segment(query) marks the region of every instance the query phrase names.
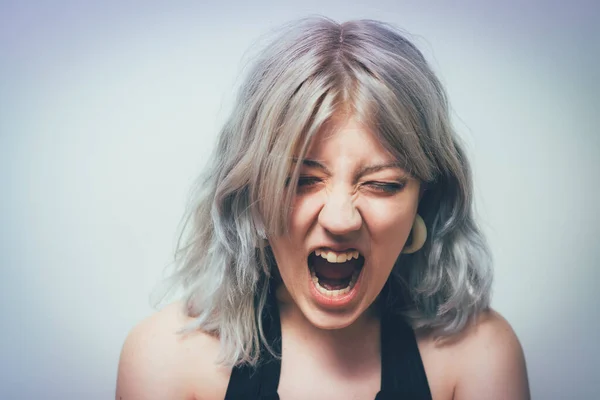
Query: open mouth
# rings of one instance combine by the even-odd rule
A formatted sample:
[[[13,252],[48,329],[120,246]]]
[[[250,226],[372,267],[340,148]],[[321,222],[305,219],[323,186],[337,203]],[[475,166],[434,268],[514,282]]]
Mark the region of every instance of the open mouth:
[[[354,288],[362,270],[365,260],[363,256],[356,250],[351,250],[340,252],[323,249],[320,249],[310,254],[308,258],[308,265],[313,283],[316,289],[322,294],[328,297],[338,297],[348,294]]]

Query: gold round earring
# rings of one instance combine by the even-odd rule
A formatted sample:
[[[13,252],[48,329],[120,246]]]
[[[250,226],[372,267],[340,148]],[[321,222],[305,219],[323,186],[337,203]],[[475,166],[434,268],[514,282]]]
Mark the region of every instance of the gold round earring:
[[[422,248],[426,240],[427,236],[427,229],[425,224],[422,218],[419,214],[416,214],[413,224],[411,233],[412,237],[412,241],[409,245],[404,247],[402,251],[403,254],[410,254],[414,253]]]

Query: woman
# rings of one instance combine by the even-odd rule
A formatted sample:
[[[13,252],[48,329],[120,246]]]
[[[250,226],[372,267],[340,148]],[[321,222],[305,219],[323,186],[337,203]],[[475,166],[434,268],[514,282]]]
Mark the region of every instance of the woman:
[[[450,124],[444,89],[416,47],[389,25],[374,21],[356,21],[339,24],[325,18],[311,18],[287,26],[260,55],[241,89],[234,111],[222,130],[214,156],[196,194],[187,244],[182,247],[172,282],[185,289],[184,301],[168,306],[140,324],[128,336],[121,355],[117,387],[117,399],[236,399],[240,398],[285,399],[525,399],[529,396],[525,365],[521,347],[507,321],[489,308],[491,270],[487,247],[472,215],[472,182],[467,159]]]

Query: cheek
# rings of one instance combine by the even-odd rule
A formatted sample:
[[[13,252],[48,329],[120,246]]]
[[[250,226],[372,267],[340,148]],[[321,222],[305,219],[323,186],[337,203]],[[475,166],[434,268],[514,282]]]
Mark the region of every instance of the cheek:
[[[373,249],[378,258],[386,264],[395,262],[409,235],[412,228],[412,224],[416,210],[416,206],[409,202],[390,202],[383,204],[371,204],[367,207],[364,207],[364,212],[363,217],[370,233]]]
[[[288,236],[283,236],[269,240],[278,270],[283,280],[287,283],[293,282],[297,279],[294,278],[301,273],[303,269],[300,267],[304,264],[299,246]]]
[[[416,204],[408,201],[384,201],[376,202],[364,202],[362,207],[364,220],[370,226],[372,233],[389,233],[389,234],[402,232],[406,230],[410,230],[416,211]]]
[[[412,207],[399,207],[399,208],[389,213],[387,219],[384,229],[390,233],[389,237],[390,236],[403,237],[403,233],[404,234],[408,235],[411,229],[415,214]]]
[[[297,280],[298,276],[305,274],[306,259],[305,248],[305,241],[306,237],[315,217],[318,213],[320,200],[317,196],[310,195],[306,196],[299,196],[294,199],[292,209],[288,218],[289,228],[289,232],[281,236],[270,239],[270,244],[280,273],[286,284],[286,285]]]

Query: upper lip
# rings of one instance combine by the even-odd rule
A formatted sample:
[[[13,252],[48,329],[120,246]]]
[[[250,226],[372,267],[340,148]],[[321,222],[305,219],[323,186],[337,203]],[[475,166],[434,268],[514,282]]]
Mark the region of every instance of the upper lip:
[[[328,250],[337,252],[358,251],[360,255],[364,256],[364,251],[358,246],[354,245],[340,244],[329,243],[317,245],[311,248],[309,252],[309,255],[319,249],[324,250]]]

